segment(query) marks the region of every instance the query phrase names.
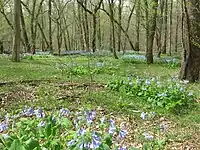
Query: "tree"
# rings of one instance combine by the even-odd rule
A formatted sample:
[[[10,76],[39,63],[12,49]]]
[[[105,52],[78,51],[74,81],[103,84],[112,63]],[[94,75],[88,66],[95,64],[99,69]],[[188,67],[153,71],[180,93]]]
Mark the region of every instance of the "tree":
[[[166,54],[167,45],[167,41],[168,29],[168,0],[165,0],[165,4],[164,19],[164,44],[162,49],[162,53],[165,54]]]
[[[183,0],[183,4],[184,6],[182,11],[184,11],[184,30],[185,35],[183,39],[184,53],[183,57],[182,66],[180,74],[180,78],[183,79],[189,80],[190,82],[194,82],[200,79],[200,34],[200,1],[198,0]]]
[[[153,62],[153,46],[155,33],[156,27],[157,12],[158,4],[158,0],[153,0],[151,4],[152,6],[151,5],[152,11],[152,16],[150,18],[149,23],[148,27],[149,26],[148,36],[147,39],[148,37],[147,44],[147,50],[146,52],[147,64],[152,64]]]
[[[141,3],[140,0],[136,0],[137,3],[136,6],[137,4],[136,9],[136,37],[135,50],[138,51],[140,50],[140,20],[141,18],[140,13],[140,9],[141,5],[140,7]]]
[[[3,54],[4,49],[3,46],[3,41],[0,40],[0,54]]]
[[[21,37],[20,30],[20,16],[21,18],[20,14],[21,0],[14,0],[14,35],[13,46],[12,57],[12,61],[17,62],[21,61],[20,60],[20,35]]]

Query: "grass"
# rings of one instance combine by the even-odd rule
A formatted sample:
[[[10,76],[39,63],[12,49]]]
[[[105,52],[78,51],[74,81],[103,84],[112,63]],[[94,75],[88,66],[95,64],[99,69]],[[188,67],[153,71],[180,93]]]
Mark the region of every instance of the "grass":
[[[166,135],[167,139],[165,149],[170,149],[173,147],[182,147],[189,142],[191,146],[195,146],[196,148],[200,148],[200,146],[198,142],[200,134],[200,105],[198,102],[191,111],[186,114],[175,114],[161,110],[149,108],[139,97],[130,97],[120,98],[120,94],[117,92],[111,91],[104,87],[108,82],[118,78],[124,78],[131,74],[133,75],[148,76],[159,76],[162,80],[166,80],[172,76],[178,75],[179,69],[178,67],[169,67],[164,64],[159,64],[147,65],[143,63],[133,63],[130,61],[125,61],[122,59],[116,60],[110,57],[100,56],[89,58],[86,56],[58,57],[50,56],[46,57],[38,56],[33,56],[33,58],[28,57],[19,63],[12,63],[8,58],[0,58],[0,83],[9,82],[13,82],[10,84],[0,85],[0,98],[1,111],[0,116],[8,112],[12,112],[22,108],[26,105],[31,106],[41,106],[47,110],[65,107],[76,109],[77,107],[90,107],[88,108],[100,107],[106,110],[106,112],[126,117],[134,118],[135,123],[136,121],[138,133],[147,126],[148,122],[142,122],[140,118],[140,113],[155,111],[158,117],[150,123],[159,122],[162,117],[166,118],[171,127]],[[197,96],[197,101],[200,96],[200,85],[197,83],[188,86]],[[72,62],[78,66],[84,66],[82,70],[80,69],[78,73],[76,69],[72,75],[71,69],[73,69]],[[104,67],[95,67],[98,62],[104,62]],[[142,139],[136,137],[136,141],[140,143]],[[90,60],[91,66],[88,68],[88,60]],[[88,73],[94,70],[93,74]]]

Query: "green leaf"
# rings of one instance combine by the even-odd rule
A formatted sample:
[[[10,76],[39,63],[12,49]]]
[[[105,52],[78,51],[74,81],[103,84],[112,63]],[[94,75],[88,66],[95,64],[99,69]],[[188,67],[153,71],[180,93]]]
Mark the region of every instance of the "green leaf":
[[[12,143],[10,148],[8,149],[11,150],[26,150],[24,146],[22,145],[18,139],[16,141],[15,139]]]
[[[110,147],[112,146],[112,136],[108,134],[109,135],[106,135],[104,139],[106,144]]]
[[[61,124],[63,126],[68,129],[70,129],[72,127],[72,123],[69,119],[65,118],[63,118]]]
[[[30,138],[27,142],[26,140],[27,147],[28,145],[29,150],[32,150],[36,148],[40,147],[39,142],[36,140],[31,138],[31,140]]]

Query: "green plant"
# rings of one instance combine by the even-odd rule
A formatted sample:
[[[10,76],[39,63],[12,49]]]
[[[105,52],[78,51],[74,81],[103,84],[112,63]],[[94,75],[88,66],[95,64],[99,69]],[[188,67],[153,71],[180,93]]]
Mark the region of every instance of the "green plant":
[[[154,78],[143,78],[137,77],[135,78],[129,78],[125,80],[120,79],[120,80],[111,81],[107,86],[112,90],[114,90],[120,92],[122,96],[128,96],[126,95],[140,97],[150,104],[150,106],[154,108],[155,107],[159,107],[164,108],[168,110],[174,110],[178,111],[182,108],[184,108],[193,103],[194,97],[195,97],[192,92],[188,92],[186,89],[186,84],[182,82],[177,82],[177,79],[168,80],[167,82],[162,82],[158,79]]]

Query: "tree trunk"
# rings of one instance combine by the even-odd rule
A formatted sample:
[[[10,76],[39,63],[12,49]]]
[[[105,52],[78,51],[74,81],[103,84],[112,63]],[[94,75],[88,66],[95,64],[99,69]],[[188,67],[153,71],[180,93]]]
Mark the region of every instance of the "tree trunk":
[[[140,0],[137,0],[137,4],[136,9],[137,7],[136,12],[136,37],[135,50],[138,51],[140,50],[140,18],[141,20],[140,15],[140,7],[141,3]]]
[[[84,38],[83,31],[83,27],[82,23],[83,21],[81,13],[82,13],[81,9],[83,9],[79,6],[81,5],[78,5],[78,20],[79,30],[80,34],[79,32],[80,36],[81,49],[84,50],[85,49],[84,44]]]
[[[160,15],[158,19],[159,26],[157,30],[157,47],[158,55],[156,56],[160,57],[161,53],[162,42],[162,38],[163,24],[163,19],[164,5],[164,0],[160,0]]]
[[[172,28],[172,19],[173,5],[173,0],[171,0],[170,5],[170,42],[169,46],[170,44],[169,54],[171,57],[172,47],[172,31],[173,33]]]
[[[0,40],[0,54],[3,54],[4,50],[3,45],[3,41]]]
[[[52,11],[52,0],[47,1],[49,2],[48,6],[49,6],[48,10],[48,14],[49,28],[49,47],[50,53],[53,53],[53,47],[52,43],[53,45],[52,40],[52,21],[51,17]]]
[[[178,50],[178,39],[179,25],[179,14],[180,12],[178,10],[178,4],[180,3],[176,2],[176,29],[175,33],[176,31],[175,36],[175,52],[179,51]]]
[[[21,0],[14,0],[14,35],[13,46],[12,57],[12,61],[17,62],[21,61],[20,60],[20,35],[21,37],[20,30],[20,10]]]
[[[185,48],[185,50],[184,52],[182,66],[180,74],[180,78],[183,79],[189,80],[190,82],[194,82],[200,79],[200,34],[200,1],[198,0],[183,0],[184,6],[184,11],[185,15],[184,20],[184,27],[185,35],[183,40]]]
[[[23,35],[25,46],[25,51],[29,53],[31,53],[31,48],[28,37],[27,33],[26,28],[24,17],[21,4],[20,3],[20,7],[21,19],[20,17],[21,21],[21,24]]]
[[[110,18],[112,30],[111,29],[112,35],[112,48],[113,54],[115,59],[118,59],[117,52],[116,54],[115,40],[115,31],[114,16],[114,0],[109,0],[109,4],[110,14]]]
[[[92,15],[93,19],[93,30],[92,43],[92,48],[93,54],[96,50],[96,32],[97,28],[96,30],[97,20],[96,13],[95,13]]]
[[[167,42],[168,28],[168,0],[165,0],[165,7],[164,22],[164,27],[165,25],[164,32],[164,44],[162,49],[162,53],[165,54],[166,54],[167,49],[166,51],[167,47]]]
[[[152,64],[153,62],[153,49],[154,39],[156,27],[157,12],[158,4],[158,0],[153,0],[152,5],[151,3],[152,7],[152,16],[150,22],[149,20],[150,24],[149,29],[149,34],[147,46],[148,47],[147,50],[146,56],[147,60],[147,64]]]
[[[34,28],[35,26],[34,27],[35,19],[35,14],[36,0],[33,0],[33,4],[31,14],[31,49],[33,54],[35,54],[35,47],[36,49],[35,41],[35,37],[36,39],[35,34]]]
[[[146,56],[147,58],[148,49],[148,45],[149,41],[148,43],[149,37],[149,10],[148,1],[146,0],[144,0],[145,6],[145,17],[146,27],[145,25],[146,31]]]
[[[119,23],[118,28],[118,35],[117,33],[118,39],[118,43],[117,44],[118,48],[118,52],[122,51],[121,50],[121,33],[122,19],[122,0],[119,0],[118,9],[118,19]]]

